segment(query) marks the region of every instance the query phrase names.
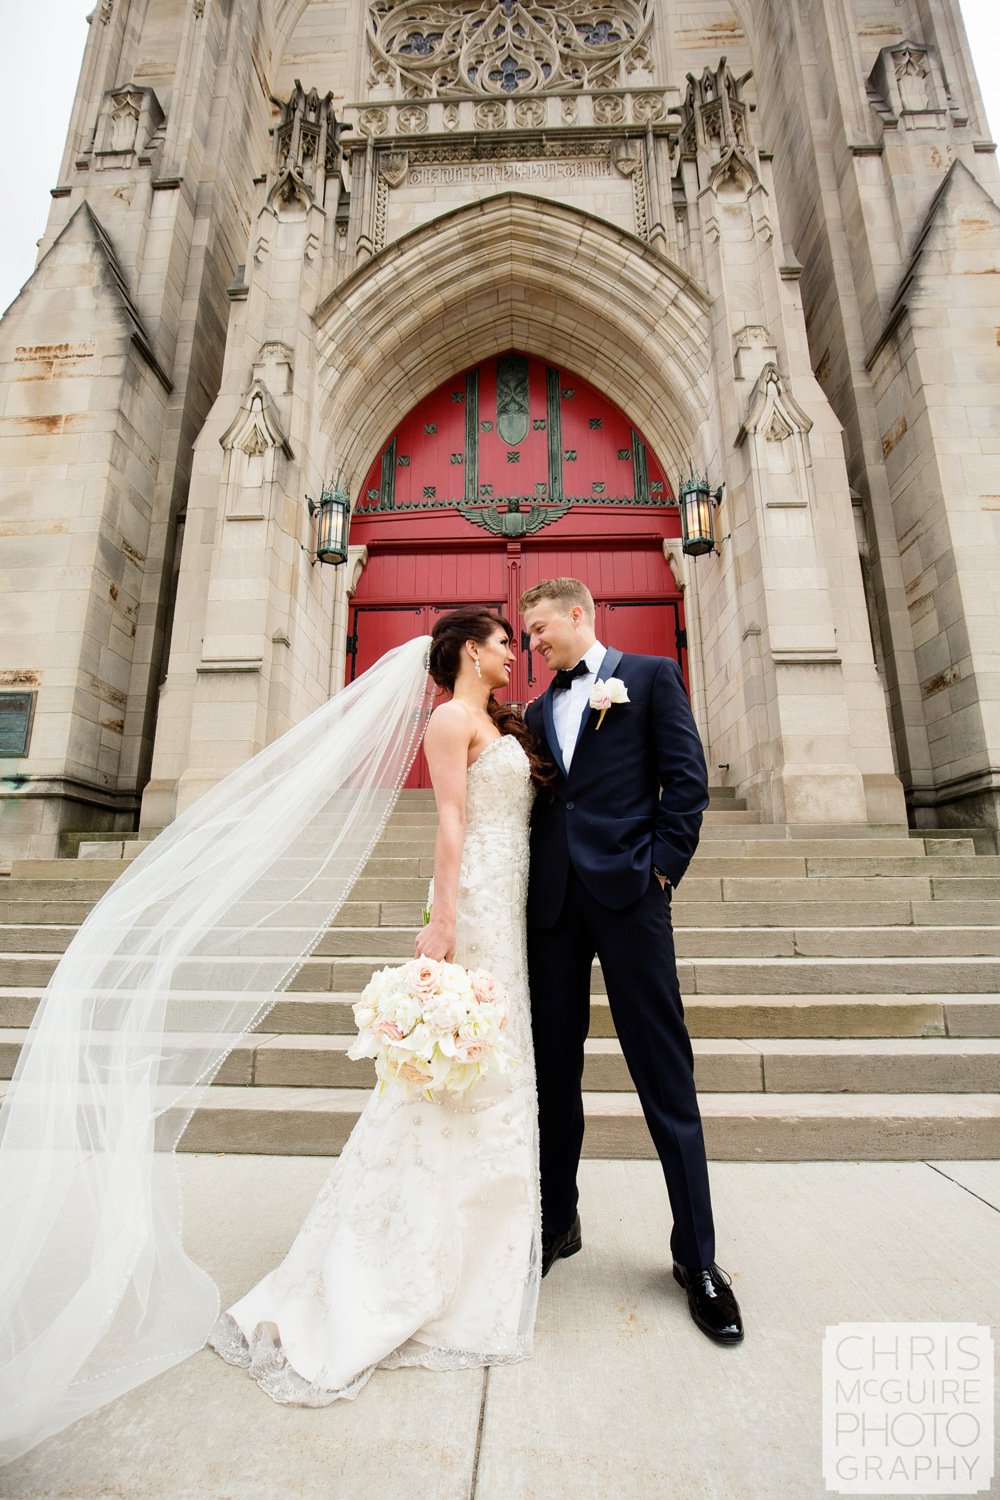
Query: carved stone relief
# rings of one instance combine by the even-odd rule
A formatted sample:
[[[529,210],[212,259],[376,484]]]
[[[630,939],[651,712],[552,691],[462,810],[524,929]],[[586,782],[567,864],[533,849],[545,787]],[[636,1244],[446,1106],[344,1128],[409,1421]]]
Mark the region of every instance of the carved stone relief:
[[[742,93],[751,73],[736,78],[723,57],[715,70],[705,68],[700,78],[688,74],[688,87],[684,105],[683,150],[685,155],[692,157],[704,150],[711,161],[717,162],[734,150],[745,156],[753,145],[749,124],[749,108]]]
[[[163,140],[165,119],[154,90],[130,84],[104,94],[95,132],[93,149],[94,163],[98,169],[133,166],[136,162],[148,165]]]
[[[224,478],[225,512],[227,520],[257,520],[265,518],[268,508],[268,487],[275,479],[279,457],[291,458],[292,451],[282,428],[275,404],[267,385],[258,377],[253,380],[243,400],[239,411],[220,441],[227,454]]]
[[[775,363],[777,352],[773,337],[767,328],[759,325],[746,325],[734,336],[734,355],[737,379],[743,381],[756,379],[764,367]]]
[[[612,0],[608,5],[586,0],[483,0],[469,4],[446,0],[373,0],[369,7],[368,42],[370,64],[369,87],[396,97],[419,99],[447,94],[516,96],[540,90],[613,88],[651,80],[650,33],[654,0]]]
[[[924,110],[930,107],[929,86],[929,70],[925,56],[909,48],[901,54],[894,56],[895,69],[903,111],[915,111]]]
[[[475,112],[475,122],[478,130],[497,130],[502,128],[506,123],[507,116],[506,105],[498,101],[478,105]]]
[[[109,119],[109,133],[108,150],[117,153],[131,153],[134,147],[138,126],[142,96],[138,90],[125,90],[114,97],[114,102]]]
[[[521,100],[514,104],[514,120],[516,125],[523,128],[539,128],[545,121],[545,108],[540,100]]]
[[[461,100],[429,99],[423,104],[392,100],[377,106],[366,104],[345,104],[343,127],[353,130],[346,146],[363,139],[445,133],[482,134],[511,130],[558,130],[562,128],[632,125],[645,129],[649,124],[671,133],[671,157],[675,157],[679,143],[680,120],[676,89],[638,87],[620,91],[577,95],[549,92],[529,97],[478,99],[471,97]]]
[[[379,170],[389,187],[394,188],[400,187],[406,178],[408,167],[408,156],[406,152],[382,152],[379,159]]]
[[[399,131],[404,134],[418,134],[426,131],[428,120],[427,111],[419,106],[408,106],[398,111],[397,124]]]
[[[367,109],[360,114],[358,124],[362,133],[374,136],[384,135],[389,129],[389,117],[387,111],[383,109]]]
[[[604,125],[620,124],[625,119],[625,101],[620,95],[608,95],[595,100],[594,106],[594,115],[597,122]]]
[[[965,124],[965,116],[961,114],[949,91],[937,51],[932,46],[905,41],[893,46],[883,48],[868,79],[868,95],[870,103],[886,129],[941,128],[951,120],[958,124]]]
[[[307,93],[296,79],[294,92],[283,107],[282,119],[273,130],[275,180],[268,196],[268,205],[280,219],[303,219],[313,203],[317,202],[322,206],[327,179],[336,177],[339,160],[339,124],[334,114],[331,92],[322,97],[314,87]]]
[[[813,423],[788,391],[776,365],[768,362],[762,369],[750,397],[748,414],[737,438],[737,446],[748,443],[757,471],[767,478],[762,490],[765,509],[793,509],[808,508],[811,498],[811,459],[808,436]]]

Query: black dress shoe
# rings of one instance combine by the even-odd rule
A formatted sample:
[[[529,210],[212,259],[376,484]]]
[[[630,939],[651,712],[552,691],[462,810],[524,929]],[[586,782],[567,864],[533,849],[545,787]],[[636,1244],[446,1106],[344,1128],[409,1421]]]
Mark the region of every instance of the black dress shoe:
[[[562,1234],[552,1235],[542,1235],[542,1278],[546,1275],[554,1262],[558,1259],[571,1257],[582,1249],[581,1225],[579,1215],[577,1215],[571,1227]]]
[[[703,1268],[685,1267],[673,1262],[673,1278],[686,1290],[690,1312],[694,1322],[706,1335],[723,1344],[736,1344],[743,1340],[744,1330],[738,1303],[732,1291],[730,1279],[715,1263]]]

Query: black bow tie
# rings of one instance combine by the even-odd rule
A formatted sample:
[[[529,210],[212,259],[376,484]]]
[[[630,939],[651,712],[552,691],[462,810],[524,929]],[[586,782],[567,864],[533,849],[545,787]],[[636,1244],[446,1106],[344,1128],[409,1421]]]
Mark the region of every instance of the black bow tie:
[[[561,669],[557,671],[553,686],[554,691],[568,690],[573,680],[589,674],[590,670],[585,660],[581,660],[573,669]]]

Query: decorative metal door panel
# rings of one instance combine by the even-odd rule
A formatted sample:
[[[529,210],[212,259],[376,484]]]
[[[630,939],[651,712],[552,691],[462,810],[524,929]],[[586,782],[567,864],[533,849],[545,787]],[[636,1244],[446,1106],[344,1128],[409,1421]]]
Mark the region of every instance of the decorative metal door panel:
[[[669,524],[663,535],[680,534],[671,489],[656,457],[624,413],[586,381],[532,357],[513,352],[485,363],[445,383],[420,403],[401,423],[372,465],[355,507],[355,518],[460,510],[469,523],[500,534],[489,511],[518,500],[523,515],[533,509],[532,532],[559,520],[568,510],[634,508],[655,512]],[[515,528],[505,534],[528,534]]]

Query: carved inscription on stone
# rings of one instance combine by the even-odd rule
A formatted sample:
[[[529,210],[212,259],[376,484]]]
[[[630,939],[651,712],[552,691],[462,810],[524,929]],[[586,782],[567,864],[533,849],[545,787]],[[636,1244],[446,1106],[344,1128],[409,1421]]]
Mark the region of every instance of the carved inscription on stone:
[[[610,159],[596,159],[541,161],[496,161],[484,163],[471,162],[415,167],[409,173],[409,183],[414,186],[483,184],[494,186],[505,186],[527,181],[551,181],[560,179],[603,178],[612,176]]]
[[[438,143],[409,144],[406,152],[381,149],[377,153],[375,180],[374,249],[378,251],[408,228],[464,201],[496,191],[513,190],[559,200],[620,221],[632,208],[634,233],[648,239],[645,168],[641,150],[633,146],[627,172],[622,170],[623,143],[605,137],[583,143],[529,139],[501,139],[479,148],[473,158],[467,145]],[[410,197],[410,189],[433,191]],[[399,171],[402,160],[408,162],[405,171]]]

